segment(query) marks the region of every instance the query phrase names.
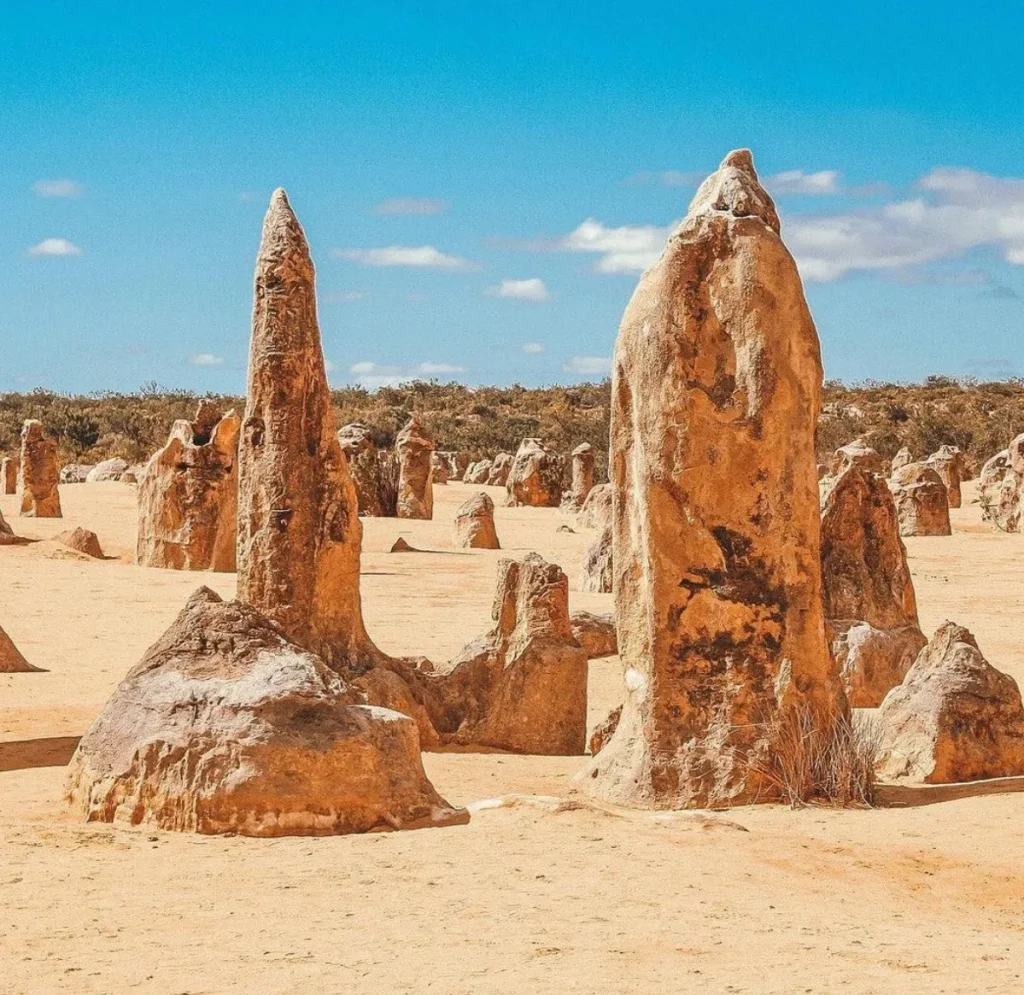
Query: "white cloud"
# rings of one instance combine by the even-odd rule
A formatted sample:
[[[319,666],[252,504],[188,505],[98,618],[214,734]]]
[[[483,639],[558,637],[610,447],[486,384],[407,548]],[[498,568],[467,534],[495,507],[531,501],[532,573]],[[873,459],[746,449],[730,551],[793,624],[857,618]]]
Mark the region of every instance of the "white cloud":
[[[502,279],[499,285],[486,288],[485,293],[492,296],[538,302],[546,301],[551,297],[542,279],[538,278],[520,279]]]
[[[189,359],[189,363],[194,366],[205,367],[218,366],[224,364],[224,359],[213,354],[209,353],[200,353],[192,355]]]
[[[611,370],[611,357],[581,356],[573,356],[562,366],[563,372],[585,375],[608,375]]]
[[[40,179],[33,184],[32,190],[37,196],[45,198],[72,198],[81,196],[84,192],[82,186],[76,181],[68,179]]]
[[[29,248],[28,253],[33,256],[77,256],[82,254],[82,249],[68,240],[61,238],[48,238]]]
[[[417,247],[393,246],[384,248],[364,249],[334,249],[331,254],[365,266],[376,267],[398,267],[427,268],[451,270],[470,270],[479,268],[475,264],[464,258],[443,253],[432,245]]]
[[[261,199],[261,195],[252,191],[243,191],[238,194],[237,199],[241,202],[254,202]]]
[[[336,365],[330,360],[325,358],[325,371],[328,375],[336,371]]]
[[[764,180],[765,187],[773,194],[779,195],[792,194],[804,194],[817,195],[836,194],[840,193],[839,180],[839,172],[835,170],[824,170],[810,173],[798,169],[781,172]]]
[[[383,386],[397,386],[427,377],[460,374],[468,371],[464,366],[441,362],[427,361],[408,367],[374,363],[367,360],[353,364],[350,368],[350,373],[355,376],[357,385],[373,390]]]
[[[965,169],[937,168],[921,178],[917,185],[923,196],[861,211],[819,216],[799,216],[787,219],[782,234],[797,260],[805,280],[828,282],[855,271],[891,272],[958,257],[971,250],[986,247],[997,249],[1010,264],[1024,265],[1024,179],[1000,178]]]
[[[542,354],[546,351],[546,347],[542,344],[537,342],[527,342],[522,345],[522,351],[529,355],[538,355]]]
[[[594,267],[597,272],[611,274],[643,271],[660,256],[671,228],[646,225],[629,225],[610,229],[594,219],[588,218],[573,231],[558,240],[555,247],[564,251],[599,253],[600,257]]]
[[[439,215],[447,209],[447,202],[438,199],[393,197],[383,200],[373,208],[373,213],[390,216],[424,216]]]
[[[325,305],[336,305],[356,302],[369,296],[366,291],[349,291],[333,292],[329,291],[322,294],[320,298],[321,303]]]

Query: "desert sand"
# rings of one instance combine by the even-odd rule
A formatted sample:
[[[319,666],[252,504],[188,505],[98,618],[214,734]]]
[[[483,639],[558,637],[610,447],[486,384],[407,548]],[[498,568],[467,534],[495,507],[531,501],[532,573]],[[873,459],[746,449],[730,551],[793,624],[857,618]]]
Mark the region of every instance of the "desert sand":
[[[25,993],[418,993],[813,992],[1008,992],[1018,989],[1024,968],[1024,795],[989,796],[911,809],[833,811],[765,806],[714,813],[657,814],[586,807],[572,780],[584,758],[521,757],[495,754],[426,754],[426,771],[444,797],[473,810],[467,827],[367,836],[255,839],[144,832],[75,823],[62,812],[63,763],[114,687],[201,583],[232,597],[235,575],[135,568],[136,491],[127,484],[61,486],[64,519],[20,519],[15,496],[0,497],[0,509],[19,534],[44,540],[78,525],[97,532],[107,561],[51,560],[43,543],[0,549],[0,623],[40,674],[0,675],[0,994]],[[497,559],[534,550],[563,567],[572,584],[571,607],[609,612],[612,595],[576,591],[580,562],[594,532],[565,533],[555,509],[503,507],[503,489],[490,488],[502,551],[452,549],[454,511],[479,487],[455,483],[435,488],[434,521],[366,519],[361,586],[368,632],[384,652],[447,659],[488,626]],[[981,520],[972,485],[965,485],[963,508],[952,510],[953,536],[905,539],[925,635],[948,617],[970,628],[991,663],[1024,682],[1024,651],[1017,623],[1024,601],[1018,574],[1024,536],[999,534]],[[590,662],[589,724],[595,725],[622,697],[617,658]],[[387,553],[399,535],[422,552]]]

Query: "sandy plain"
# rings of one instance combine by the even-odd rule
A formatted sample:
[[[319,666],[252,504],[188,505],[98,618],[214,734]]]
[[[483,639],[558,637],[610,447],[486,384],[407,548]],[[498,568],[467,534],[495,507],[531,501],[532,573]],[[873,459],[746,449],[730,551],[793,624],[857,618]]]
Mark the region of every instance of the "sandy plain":
[[[46,673],[0,676],[0,992],[195,995],[234,993],[482,993],[827,993],[1010,992],[1020,990],[1024,963],[1024,795],[990,796],[913,809],[842,811],[765,806],[712,814],[609,813],[576,806],[572,778],[582,759],[428,753],[426,770],[448,800],[474,807],[468,827],[372,836],[259,840],[157,833],[75,823],[61,809],[64,768],[70,750],[120,679],[201,583],[232,596],[234,576],[139,569],[130,564],[135,530],[135,492],[126,484],[63,487],[64,521],[19,520],[14,497],[0,497],[0,508],[19,534],[43,540],[74,524],[96,530],[110,559],[92,563],[47,559],[42,545],[0,548],[0,622],[28,659]],[[576,591],[577,566],[593,533],[565,534],[554,510],[496,508],[504,552],[450,550],[449,531],[456,507],[476,488],[454,484],[437,488],[434,522],[365,521],[362,591],[370,635],[388,652],[446,659],[488,625],[497,558],[536,550],[568,571],[572,607],[610,611],[611,597]],[[946,617],[969,626],[991,663],[1024,681],[1023,537],[998,534],[983,522],[968,488],[951,537],[907,540],[923,627],[928,634]],[[617,658],[591,662],[589,717],[596,724],[622,696]],[[491,808],[478,802],[514,794],[548,798]],[[388,554],[399,534],[426,553]]]

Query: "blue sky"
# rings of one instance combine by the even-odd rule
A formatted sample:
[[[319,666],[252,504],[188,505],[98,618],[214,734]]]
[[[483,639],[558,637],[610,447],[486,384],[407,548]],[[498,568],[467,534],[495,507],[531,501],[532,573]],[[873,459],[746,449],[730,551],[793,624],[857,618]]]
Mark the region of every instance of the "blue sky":
[[[0,294],[0,389],[131,390],[148,381],[189,389],[240,392],[244,384],[253,263],[269,192],[284,185],[308,234],[318,269],[322,330],[333,383],[376,384],[414,376],[529,385],[601,377],[622,311],[642,267],[657,254],[668,226],[684,214],[697,177],[711,171],[730,148],[748,146],[783,215],[783,236],[801,263],[829,377],[916,379],[933,372],[996,377],[1024,373],[1018,357],[1024,318],[1024,131],[1018,71],[1024,13],[1004,3],[725,4],[560,2],[278,3],[56,3],[7,0],[0,63]]]

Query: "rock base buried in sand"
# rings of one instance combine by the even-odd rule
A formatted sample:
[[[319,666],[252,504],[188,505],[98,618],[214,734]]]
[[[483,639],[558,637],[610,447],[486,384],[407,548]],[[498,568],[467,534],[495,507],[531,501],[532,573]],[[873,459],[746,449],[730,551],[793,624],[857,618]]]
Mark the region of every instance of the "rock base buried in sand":
[[[278,627],[253,608],[238,602],[225,602],[206,588],[196,592],[170,628],[123,680],[81,742],[70,764],[67,794],[69,807],[88,821],[113,822],[170,830],[255,836],[324,835],[451,825],[469,821],[466,811],[449,806],[430,785],[422,768],[416,723],[395,711],[364,705],[322,661],[285,638]]]
[[[75,529],[62,532],[55,537],[55,541],[68,548],[97,559],[102,559],[104,555],[97,536],[94,532],[81,527],[76,527]]]
[[[494,521],[494,503],[486,493],[481,492],[471,496],[458,510],[456,514],[453,538],[453,546],[461,548],[501,549]]]
[[[4,630],[0,627],[0,674],[39,672],[39,668],[30,665]]]

